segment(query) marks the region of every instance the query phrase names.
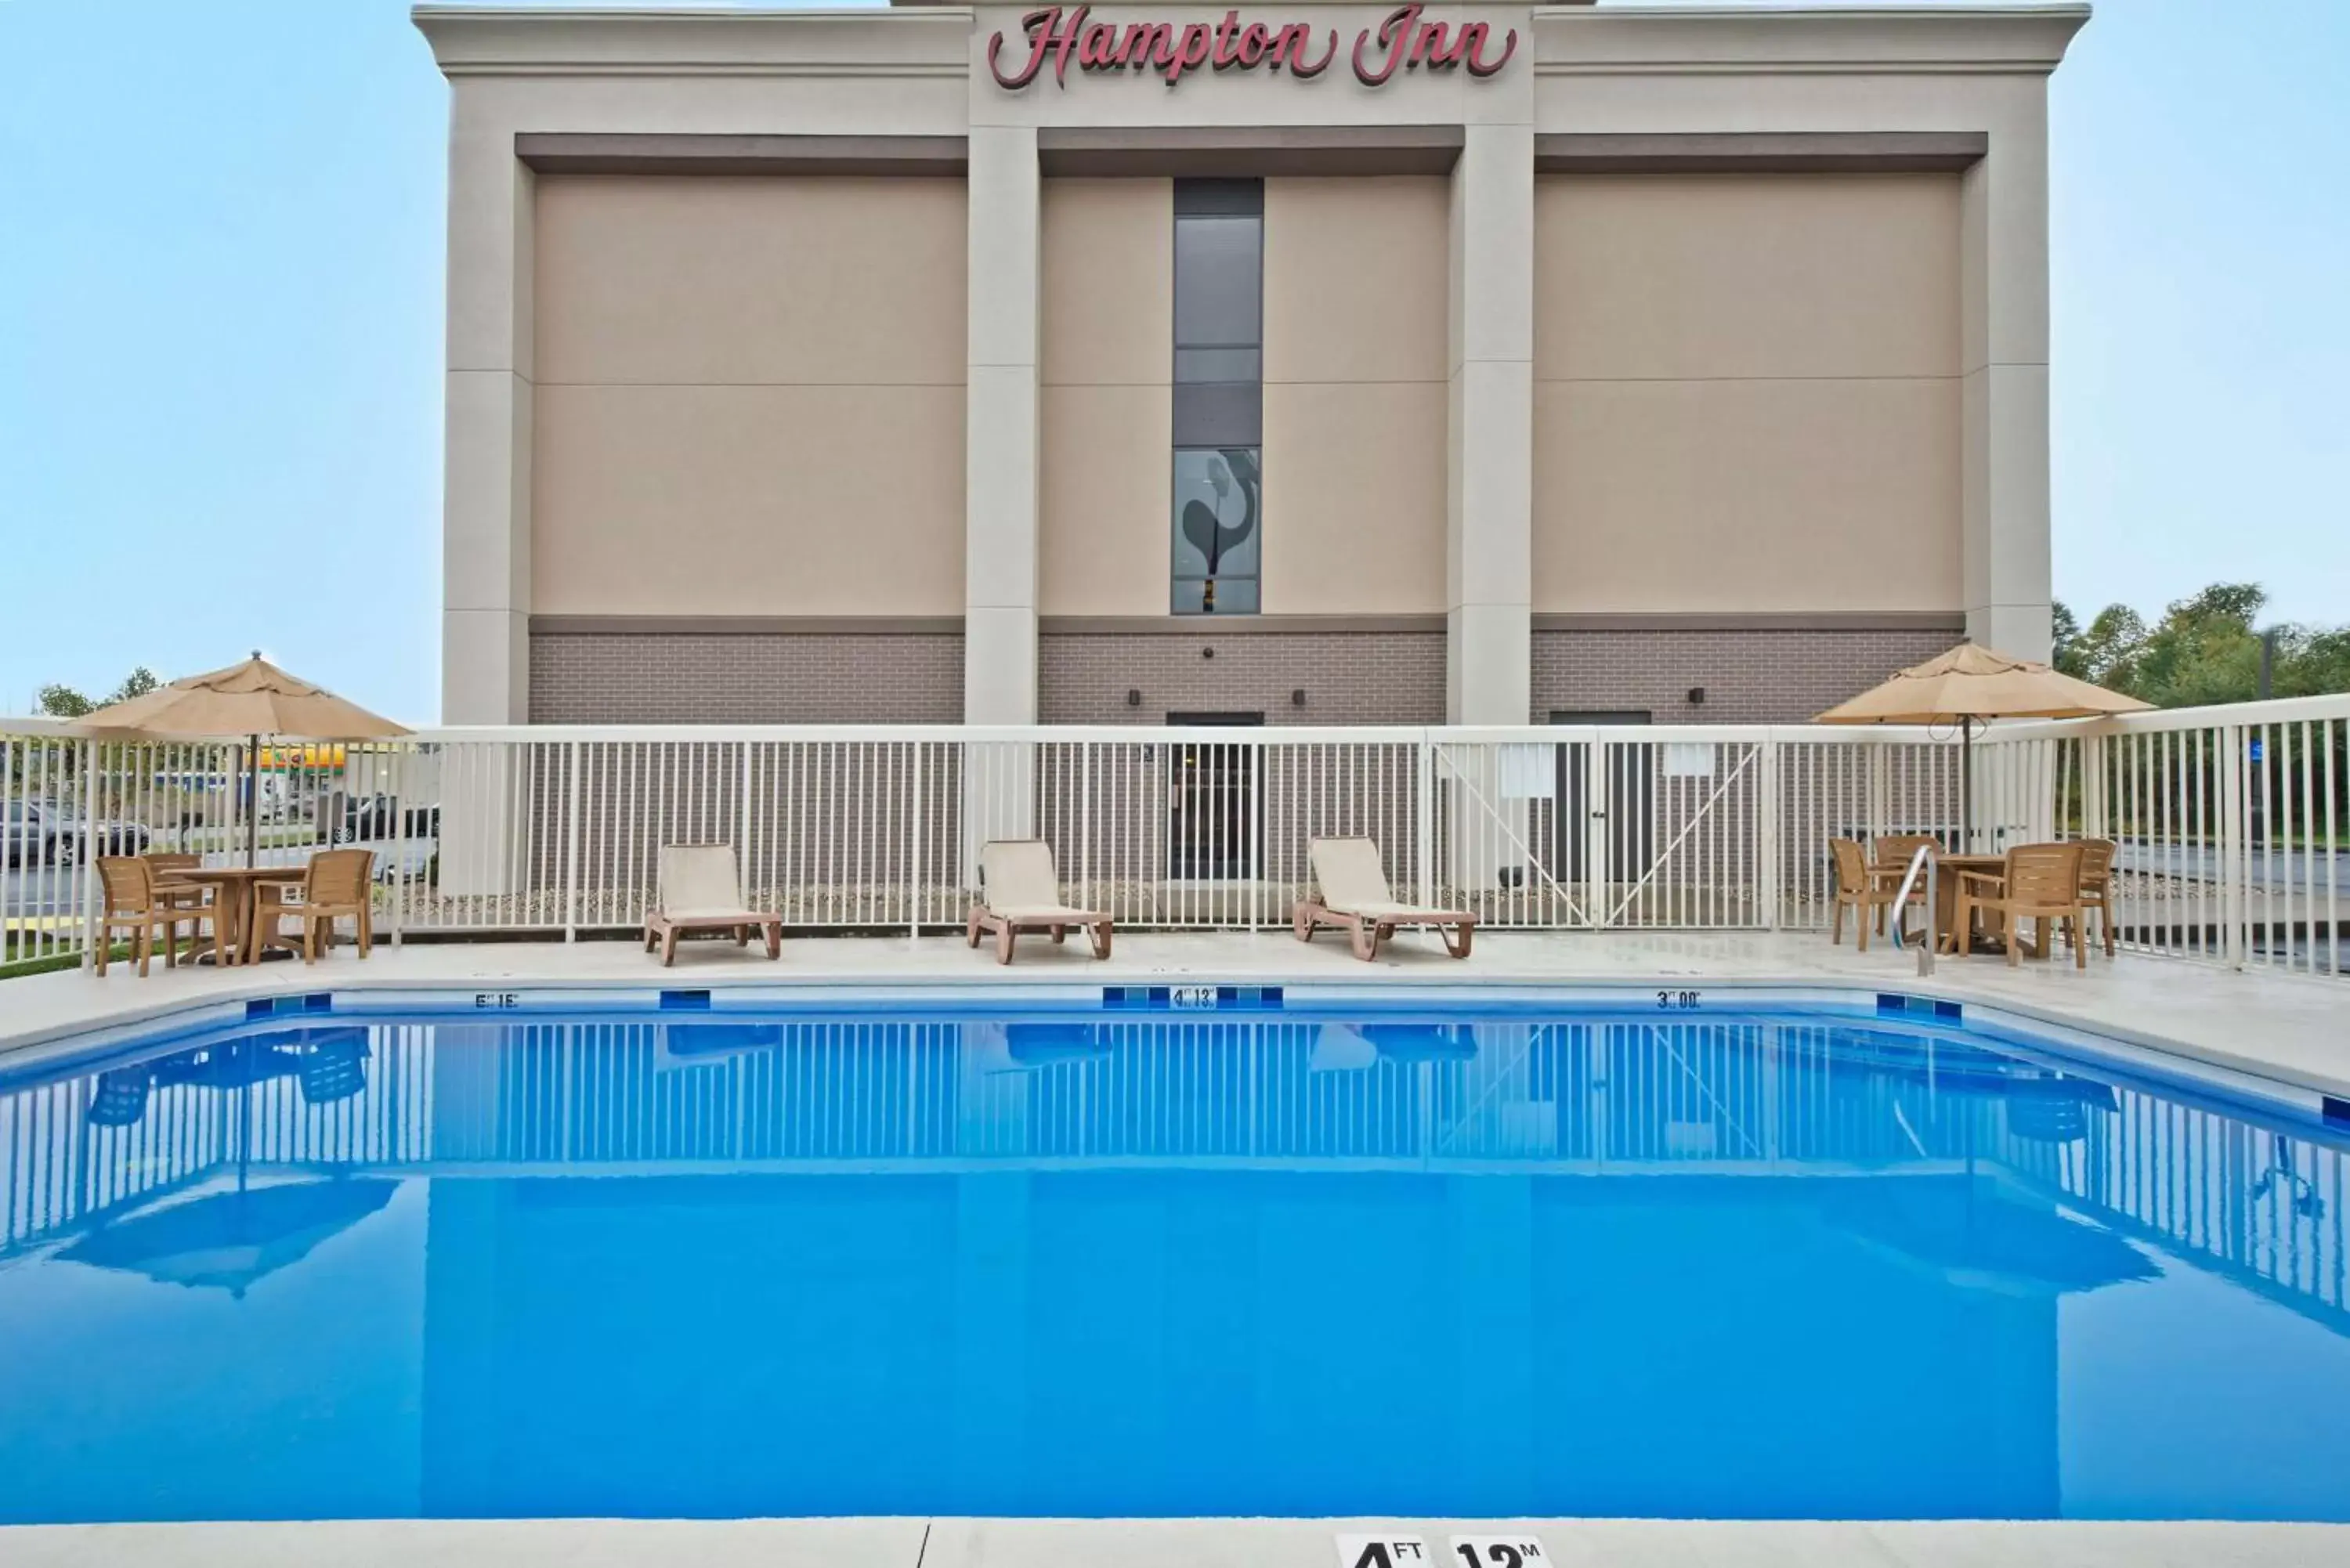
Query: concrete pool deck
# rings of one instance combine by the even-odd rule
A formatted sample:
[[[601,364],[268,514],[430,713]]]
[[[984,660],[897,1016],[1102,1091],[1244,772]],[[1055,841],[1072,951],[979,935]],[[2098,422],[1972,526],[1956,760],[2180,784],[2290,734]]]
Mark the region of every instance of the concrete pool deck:
[[[660,988],[969,988],[1216,981],[1340,988],[1492,986],[1695,991],[1704,1002],[1735,1004],[1739,991],[1764,987],[1873,989],[1962,1002],[2149,1048],[2225,1076],[2240,1074],[2299,1094],[2350,1099],[2350,981],[2125,953],[2111,961],[2095,954],[2085,973],[2062,959],[2009,967],[1998,958],[1941,959],[1932,978],[1918,977],[1913,954],[1877,943],[1866,955],[1814,932],[1482,933],[1471,960],[1449,961],[1431,938],[1399,938],[1372,964],[1352,960],[1338,935],[1301,945],[1286,932],[1123,934],[1110,961],[1091,961],[1080,940],[1057,948],[1043,938],[1024,939],[1009,968],[952,936],[787,939],[777,962],[724,942],[689,942],[666,971],[629,941],[380,944],[364,963],[346,946],[312,966],[295,961],[226,970],[155,967],[146,980],[121,964],[104,979],[78,970],[0,981],[0,1054],[94,1030],[138,1023],[204,1003],[341,988],[446,992],[540,989],[649,993]]]
[[[1893,1522],[1568,1521],[1081,1521],[913,1519],[708,1521],[364,1521],[258,1524],[51,1526],[0,1530],[0,1557],[16,1568],[385,1568],[425,1563],[440,1568],[611,1568],[652,1564],[758,1568],[1338,1568],[1338,1535],[1419,1536],[1428,1545],[1426,1568],[1446,1568],[1451,1535],[1534,1534],[1555,1568],[2280,1568],[2350,1563],[2350,1526],[2191,1522],[1991,1521]]]

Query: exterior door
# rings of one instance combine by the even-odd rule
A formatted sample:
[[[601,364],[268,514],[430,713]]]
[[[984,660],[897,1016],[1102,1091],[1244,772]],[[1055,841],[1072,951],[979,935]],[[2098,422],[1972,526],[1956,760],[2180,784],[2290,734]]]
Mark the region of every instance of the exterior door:
[[[1622,884],[1640,877],[1653,858],[1655,823],[1653,784],[1655,746],[1647,742],[1570,742],[1556,746],[1557,801],[1553,847],[1554,864],[1565,867],[1568,884]],[[1555,711],[1549,715],[1552,725],[1580,727],[1648,726],[1654,722],[1650,711]]]
[[[1186,740],[1170,746],[1170,770],[1168,877],[1174,881],[1219,881],[1253,879],[1258,874],[1262,846],[1262,805],[1256,778],[1258,749],[1252,745]],[[1167,719],[1170,727],[1240,728],[1263,726],[1263,712],[1171,712]]]

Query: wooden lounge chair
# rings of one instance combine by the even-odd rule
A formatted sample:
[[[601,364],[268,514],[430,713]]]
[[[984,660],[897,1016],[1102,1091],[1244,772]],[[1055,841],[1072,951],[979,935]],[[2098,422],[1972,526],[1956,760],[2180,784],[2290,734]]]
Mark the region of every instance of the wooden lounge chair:
[[[97,947],[95,968],[101,977],[108,971],[115,929],[129,928],[134,929],[133,950],[141,977],[148,975],[155,932],[161,929],[166,967],[175,967],[181,925],[189,925],[191,940],[200,936],[202,921],[212,917],[209,908],[190,908],[179,902],[176,894],[158,890],[151,866],[136,857],[100,857],[98,861],[103,902],[100,938]]]
[[[1011,962],[1015,937],[1021,931],[1047,931],[1057,945],[1072,928],[1087,930],[1095,959],[1107,959],[1112,951],[1113,920],[1108,913],[1077,909],[1063,904],[1051,846],[1041,840],[993,840],[982,846],[979,857],[979,900],[972,905],[967,919],[967,945],[977,948],[983,930],[993,932],[998,963]]]
[[[1397,900],[1386,878],[1377,842],[1366,837],[1315,838],[1309,844],[1309,864],[1317,897],[1301,900],[1294,907],[1293,926],[1299,940],[1309,942],[1315,929],[1327,925],[1347,930],[1354,956],[1367,961],[1375,958],[1379,945],[1399,928],[1413,927],[1437,929],[1452,958],[1469,957],[1476,918],[1468,912],[1416,907]]]
[[[365,960],[371,953],[372,937],[370,898],[373,850],[348,848],[317,852],[310,858],[299,904],[264,904],[273,931],[279,917],[291,917],[300,920],[304,961],[313,963],[320,951],[332,948],[334,921],[345,918],[354,919],[359,957]]]
[[[2021,920],[2032,918],[2039,927],[2038,949],[2043,957],[2049,952],[2052,922],[2062,923],[2070,933],[2076,967],[2085,969],[2086,952],[2080,935],[2085,914],[2081,898],[2082,846],[2076,842],[2018,846],[2008,851],[2001,871],[1960,870],[1953,932],[1968,932],[1974,909],[1998,912],[2003,924],[2007,963],[2012,968],[2020,962]],[[1958,956],[1965,956],[1964,944],[1959,944]]]
[[[1872,923],[1880,934],[1885,930],[1885,910],[1897,901],[1903,867],[1887,871],[1870,865],[1858,841],[1843,837],[1829,839],[1835,877],[1835,903],[1832,922],[1832,944],[1840,945],[1845,911],[1848,907],[1854,910],[1858,950],[1866,952]]]
[[[663,846],[659,861],[660,883],[656,905],[645,917],[644,950],[660,946],[663,966],[672,965],[679,936],[691,932],[731,932],[738,946],[745,945],[753,929],[762,932],[769,960],[780,958],[782,919],[777,915],[747,909],[732,845]]]
[[[2085,916],[2094,910],[2101,929],[2103,951],[2110,961],[2116,952],[2111,898],[2114,862],[2118,849],[2115,841],[2108,839],[2081,839],[2080,898]]]

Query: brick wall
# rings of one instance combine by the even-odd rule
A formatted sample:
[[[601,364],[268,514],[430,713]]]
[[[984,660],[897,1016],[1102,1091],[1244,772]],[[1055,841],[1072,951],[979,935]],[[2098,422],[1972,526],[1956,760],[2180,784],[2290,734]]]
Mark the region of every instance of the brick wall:
[[[536,635],[531,645],[530,719],[540,723],[690,723],[959,722],[962,705],[962,639],[955,634],[809,634],[763,635]]]
[[[1263,711],[1267,724],[1440,724],[1444,717],[1446,639],[1442,631],[1387,633],[1335,632],[1218,633],[1205,627],[1198,633],[1047,634],[1040,639],[1039,719],[1045,723],[1158,724],[1170,712]],[[1292,692],[1305,691],[1305,706],[1294,705]],[[1139,704],[1128,706],[1128,691],[1139,691]]]
[[[1536,630],[1533,641],[1531,722],[1546,723],[1554,711],[1649,711],[1659,723],[1799,722],[1959,642],[1959,632],[1929,629],[1799,630]],[[1695,686],[1707,691],[1703,705],[1690,704],[1686,693]]]
[[[533,638],[530,715],[534,722],[958,722],[962,715],[962,638],[951,634],[821,634],[755,635],[544,635]],[[1052,633],[1040,638],[1039,716],[1045,723],[1159,724],[1172,711],[1262,711],[1269,724],[1440,724],[1444,718],[1445,638],[1441,632],[1214,632]],[[1536,630],[1533,641],[1531,722],[1546,722],[1552,711],[1649,710],[1658,722],[1795,722],[1956,643],[1958,633],[1936,630]],[[1702,707],[1685,701],[1691,686],[1707,688]]]

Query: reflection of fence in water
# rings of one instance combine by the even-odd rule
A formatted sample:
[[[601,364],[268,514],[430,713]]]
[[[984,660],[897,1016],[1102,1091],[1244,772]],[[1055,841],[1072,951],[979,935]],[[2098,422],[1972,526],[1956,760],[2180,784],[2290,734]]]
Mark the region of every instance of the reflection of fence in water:
[[[2341,1151],[2137,1092],[2067,1078],[1993,1074],[1980,1052],[1916,1040],[1889,1060],[1855,1051],[1885,1039],[1831,1023],[1587,1022],[1439,1025],[1290,1022],[1097,1022],[588,1023],[494,1028],[405,1025],[371,1028],[364,1085],[330,1104],[313,1103],[291,1075],[235,1088],[158,1081],[129,1116],[102,1078],[86,1075],[0,1093],[0,1219],[9,1253],[72,1233],[238,1167],[478,1170],[808,1162],[1313,1161],[1560,1170],[1717,1168],[1782,1174],[1977,1160],[2148,1242],[2261,1281],[2297,1306],[2345,1311],[2349,1172]]]
[[[2048,1189],[2101,1221],[2162,1247],[2251,1277],[2302,1308],[2313,1303],[2342,1314],[2340,1326],[2350,1327],[2350,1160],[2342,1149],[2281,1134],[2137,1091],[2119,1090],[2113,1113],[2087,1118],[2074,1141],[2019,1136],[2012,1117],[1996,1152],[2000,1162],[2038,1179]]]

